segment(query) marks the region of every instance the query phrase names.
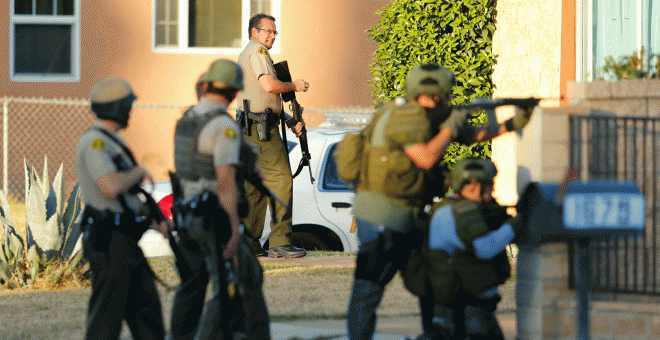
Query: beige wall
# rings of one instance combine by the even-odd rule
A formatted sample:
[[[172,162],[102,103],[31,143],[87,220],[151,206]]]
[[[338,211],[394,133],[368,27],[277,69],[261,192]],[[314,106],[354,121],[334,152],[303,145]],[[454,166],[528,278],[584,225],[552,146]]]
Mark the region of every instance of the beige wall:
[[[562,1],[498,0],[496,29],[493,40],[493,50],[498,56],[493,75],[493,81],[496,87],[495,92],[495,97],[527,97],[531,96],[555,100],[559,98],[559,88],[561,40]]]
[[[42,83],[10,82],[8,57],[0,59],[0,96],[87,98],[92,85],[105,77],[118,76],[127,79],[133,86],[140,103],[179,105],[189,105],[195,102],[194,84],[199,76],[214,59],[222,57],[236,60],[237,55],[224,55],[177,53],[154,53],[151,48],[152,0],[133,1],[117,0],[93,1],[81,0],[80,82],[58,83],[46,82]],[[311,83],[309,92],[298,94],[298,102],[307,109],[306,119],[311,126],[319,125],[323,115],[311,113],[309,109],[343,106],[371,106],[372,100],[367,82],[371,77],[368,70],[375,47],[365,31],[377,23],[379,17],[373,14],[392,0],[365,1],[361,0],[327,1],[320,0],[282,0],[280,18],[276,18],[281,46],[281,53],[272,55],[274,61],[288,60],[293,79],[302,78]],[[123,134],[134,148],[138,160],[150,170],[156,179],[166,179],[168,170],[174,168],[172,158],[174,125],[183,110],[177,109],[134,110],[129,128]],[[9,3],[3,2],[0,19],[0,48],[9,52]]]
[[[553,107],[559,105],[561,56],[562,1],[497,0],[496,28],[493,39],[493,52],[498,55],[493,75],[493,82],[495,87],[494,98],[512,97],[535,97],[543,99],[541,107]],[[516,191],[516,181],[517,145],[519,137],[516,133],[510,133],[492,141],[492,159],[499,171],[496,179],[494,196],[499,203],[505,205],[514,205],[518,198]],[[514,108],[498,108],[497,117],[500,122],[514,115]],[[528,127],[523,133],[530,134]]]
[[[152,0],[130,1],[118,0],[90,1],[82,0],[81,6],[81,81],[72,83],[23,83],[9,81],[8,58],[0,60],[0,83],[2,87],[0,95],[19,96],[64,97],[86,98],[90,87],[97,81],[108,76],[122,76],[133,84],[140,102],[166,104],[186,105],[195,102],[193,86],[198,77],[213,59],[220,57],[236,60],[237,55],[175,54],[154,53],[151,48]],[[281,18],[275,18],[280,30],[281,53],[273,55],[274,61],[287,60],[294,78],[303,78],[311,83],[310,91],[299,96],[300,104],[318,108],[355,105],[368,106],[372,103],[367,82],[371,77],[367,69],[375,48],[365,31],[377,23],[376,11],[392,1],[388,0],[369,1],[357,0],[334,1],[314,0],[297,1],[282,0]],[[9,2],[3,2],[0,20],[6,24],[0,26],[0,47],[9,52]]]

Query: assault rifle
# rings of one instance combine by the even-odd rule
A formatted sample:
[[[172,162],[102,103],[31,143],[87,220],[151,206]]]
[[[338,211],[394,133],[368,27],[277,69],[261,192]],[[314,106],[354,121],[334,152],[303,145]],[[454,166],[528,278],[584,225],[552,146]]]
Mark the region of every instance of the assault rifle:
[[[308,146],[308,142],[305,128],[303,125],[302,133],[299,137],[302,154],[302,158],[297,169],[293,175],[293,179],[299,174],[304,166],[308,167],[311,182],[314,183],[314,179],[312,173],[310,164],[311,156]],[[286,121],[287,125],[290,129],[298,122],[304,123],[303,116],[302,118],[303,108],[299,104],[296,99],[295,91],[291,91],[280,94],[284,102],[291,102],[290,106],[295,122]],[[291,82],[292,80],[287,61],[282,61],[274,64],[274,66],[279,80],[283,82]],[[288,147],[286,144],[285,149]]]
[[[471,112],[481,110],[485,110],[488,116],[488,128],[490,133],[495,133],[498,125],[495,113],[495,109],[500,106],[515,106],[523,109],[536,107],[539,103],[540,99],[531,97],[529,98],[504,98],[496,99],[480,97],[471,100],[469,104],[465,105],[457,105],[456,108],[465,109]]]

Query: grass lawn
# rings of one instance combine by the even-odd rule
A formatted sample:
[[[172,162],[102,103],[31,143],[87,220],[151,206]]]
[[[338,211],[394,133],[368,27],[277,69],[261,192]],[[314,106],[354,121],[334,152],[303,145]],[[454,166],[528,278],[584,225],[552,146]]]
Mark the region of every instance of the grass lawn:
[[[309,266],[275,263],[262,263],[265,271],[264,291],[271,320],[278,321],[309,319],[345,319],[352,286],[354,267]],[[73,284],[61,289],[45,289],[36,287],[25,287],[17,289],[9,289],[5,286],[0,286],[0,339],[80,339],[84,337],[85,319],[90,290],[87,282],[87,286],[77,287]],[[417,298],[406,291],[398,274],[388,287],[378,310],[379,316],[406,316],[419,314]],[[150,264],[159,277],[170,286],[175,287],[179,281],[171,257],[150,259]],[[511,280],[501,288],[503,299],[499,306],[499,311],[511,311],[515,309],[515,280]],[[158,285],[166,327],[169,328],[169,318],[174,295],[174,291]],[[25,237],[25,205],[19,202],[11,202],[12,217],[23,237]],[[322,252],[314,251],[308,253],[308,257],[336,257],[355,256],[355,253]],[[129,340],[130,334],[125,326],[121,338]]]
[[[264,289],[271,320],[278,321],[325,318],[340,319],[344,318],[348,304],[353,278],[353,267],[325,267],[264,263],[265,277]],[[53,290],[24,288],[11,290],[0,288],[0,333],[0,339],[79,339],[84,337],[84,325],[90,291],[88,287]],[[378,312],[380,316],[396,316],[415,315],[419,313],[417,299],[405,290],[398,274],[388,287]],[[153,269],[168,285],[175,286],[178,282],[178,277],[171,263],[172,259],[167,257],[149,260]],[[500,311],[512,311],[515,305],[514,279],[502,288],[504,300],[500,303]],[[158,285],[166,326],[168,327],[174,293]],[[310,252],[310,256],[350,256],[355,254],[346,254]],[[125,326],[121,339],[130,339],[130,334]]]

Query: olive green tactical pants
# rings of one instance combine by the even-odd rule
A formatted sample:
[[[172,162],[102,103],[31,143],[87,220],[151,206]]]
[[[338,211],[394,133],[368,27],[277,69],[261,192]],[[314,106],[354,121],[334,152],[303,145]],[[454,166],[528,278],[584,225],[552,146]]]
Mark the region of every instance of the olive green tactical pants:
[[[256,123],[252,127],[252,135],[244,137],[254,149],[258,156],[257,162],[264,174],[264,184],[275,195],[284,202],[288,202],[289,208],[283,207],[279,203],[275,203],[274,221],[271,220],[271,233],[269,239],[269,247],[276,247],[291,245],[289,238],[292,226],[292,184],[293,180],[288,158],[288,154],[284,147],[276,125],[270,129],[270,142],[260,142],[256,130]],[[246,182],[245,186],[249,210],[248,216],[243,220],[251,236],[257,240],[261,238],[263,232],[266,213],[268,205],[268,197],[259,191],[252,185]]]

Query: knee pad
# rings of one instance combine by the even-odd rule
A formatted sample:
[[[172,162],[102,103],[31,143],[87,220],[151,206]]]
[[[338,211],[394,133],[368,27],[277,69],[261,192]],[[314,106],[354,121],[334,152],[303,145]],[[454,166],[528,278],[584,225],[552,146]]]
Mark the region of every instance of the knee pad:
[[[465,309],[465,326],[466,332],[473,340],[474,336],[485,336],[497,329],[499,327],[496,319],[494,313],[488,311],[478,306],[467,306]]]
[[[433,330],[430,338],[439,339],[447,339],[451,338],[455,335],[456,331],[456,327],[454,319],[454,310],[446,305],[438,304],[433,305],[433,320],[432,318]]]
[[[385,236],[386,233],[381,233],[375,240],[368,242],[363,245],[358,253],[356,261],[355,278],[375,283],[383,287],[391,280],[398,269],[396,258],[397,254],[393,254],[391,243],[388,237]]]

